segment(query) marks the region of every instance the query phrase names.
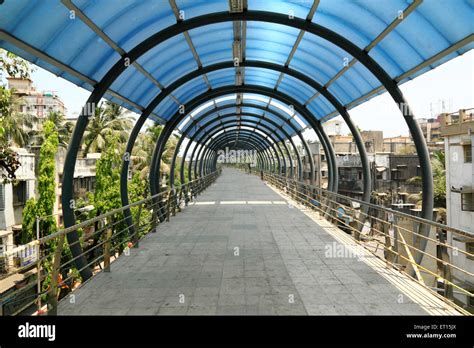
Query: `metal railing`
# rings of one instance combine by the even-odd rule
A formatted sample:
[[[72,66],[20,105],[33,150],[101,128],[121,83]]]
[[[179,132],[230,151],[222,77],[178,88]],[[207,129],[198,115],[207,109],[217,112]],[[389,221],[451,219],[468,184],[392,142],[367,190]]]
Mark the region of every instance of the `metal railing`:
[[[216,180],[220,173],[220,169],[215,172],[173,188],[168,188],[155,195],[97,216],[93,218],[11,249],[0,254],[0,262],[8,262],[10,258],[27,257],[32,261],[0,276],[0,282],[18,275],[23,275],[28,272],[37,274],[33,280],[28,282],[23,280],[16,284],[0,298],[0,315],[16,315],[37,305],[37,315],[57,315],[58,301],[82,284],[79,272],[89,267],[94,275],[102,271],[110,272],[112,262],[124,253],[128,253],[130,249],[138,247],[141,238],[150,232],[156,232],[160,225],[168,221],[185,207],[192,200]],[[83,251],[81,255],[73,257],[69,248],[76,243],[80,243]],[[78,233],[80,237],[78,241],[69,245],[66,241],[67,235],[74,232]],[[83,256],[88,261],[82,269],[75,268],[75,261]],[[127,217],[127,212],[131,214],[131,219]]]
[[[474,274],[470,270],[463,267],[469,259],[474,268],[474,255],[456,245],[457,241],[474,242],[474,235],[466,231],[453,228],[437,222],[427,220],[413,215],[359,200],[275,174],[263,172],[258,174],[268,183],[284,193],[297,202],[317,212],[327,220],[352,236],[355,242],[363,246],[378,257],[386,261],[387,265],[405,273],[427,287],[444,300],[457,307],[469,310],[469,306],[474,296],[469,284],[474,284]],[[452,262],[453,258],[459,258],[460,262]]]

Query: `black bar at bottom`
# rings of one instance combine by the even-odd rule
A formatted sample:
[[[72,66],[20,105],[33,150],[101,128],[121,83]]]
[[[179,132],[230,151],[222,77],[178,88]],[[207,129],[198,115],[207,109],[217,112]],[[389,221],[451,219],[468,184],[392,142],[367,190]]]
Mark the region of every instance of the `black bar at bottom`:
[[[431,346],[444,345],[454,346],[471,345],[474,341],[472,331],[474,322],[471,317],[385,316],[273,316],[148,316],[60,316],[58,317],[0,317],[0,344],[1,348],[15,345],[58,344],[91,344],[106,345],[127,344],[137,346],[149,343],[160,344],[241,344],[245,343],[264,344],[343,344],[372,345],[383,346],[395,344],[405,344]],[[27,328],[32,332],[31,325],[55,325],[54,341],[47,338],[18,337],[20,330]]]

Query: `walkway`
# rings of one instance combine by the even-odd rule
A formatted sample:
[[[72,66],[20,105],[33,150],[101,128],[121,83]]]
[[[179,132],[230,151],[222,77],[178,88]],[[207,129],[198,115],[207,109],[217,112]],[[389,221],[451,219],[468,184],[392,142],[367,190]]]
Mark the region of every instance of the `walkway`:
[[[231,169],[225,169],[218,181],[200,195],[195,203],[186,208],[168,223],[161,225],[157,233],[150,233],[140,243],[140,247],[131,251],[129,256],[122,256],[111,264],[111,273],[100,273],[76,291],[74,304],[68,297],[59,304],[59,315],[97,315],[101,314],[124,315],[214,314],[283,315],[392,314],[415,315],[427,314],[420,304],[415,303],[408,295],[393,285],[375,268],[351,255],[328,257],[327,250],[337,251],[338,243],[324,227],[290,204],[257,177]]]

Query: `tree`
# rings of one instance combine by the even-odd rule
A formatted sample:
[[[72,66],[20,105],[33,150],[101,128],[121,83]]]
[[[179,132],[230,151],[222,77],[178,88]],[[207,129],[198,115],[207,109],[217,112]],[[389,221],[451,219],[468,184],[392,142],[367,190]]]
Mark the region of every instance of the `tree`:
[[[0,106],[2,130],[0,135],[2,139],[0,141],[9,146],[15,146],[24,147],[30,143],[32,134],[32,129],[37,122],[37,118],[34,115],[26,114],[19,112],[19,98],[14,95],[11,91],[1,86],[0,87]]]
[[[445,153],[441,151],[434,151],[431,157],[431,163],[433,178],[434,200],[434,206],[439,207],[446,208],[446,176],[445,157]],[[408,183],[422,185],[422,180],[421,176],[415,176],[407,180]]]
[[[7,51],[3,49],[0,49],[0,69],[4,72],[9,76],[19,78],[26,79],[30,77],[30,73],[35,70],[31,66],[29,62],[17,56],[11,52]]]
[[[434,201],[435,207],[446,207],[446,176],[445,157],[445,153],[441,151],[433,151],[431,162],[433,174],[434,194]]]
[[[15,110],[15,101],[10,91],[0,84],[0,167],[6,170],[7,174],[2,173],[1,179],[15,179],[15,172],[20,165],[17,154],[9,148],[13,139],[21,146],[26,137],[21,131],[22,128],[17,127],[19,121],[23,122],[23,120],[17,118],[11,119],[11,115],[16,115]],[[11,77],[29,78],[30,73],[32,70],[28,62],[3,49],[0,49],[0,74],[5,73]]]
[[[61,113],[56,111],[52,111],[48,113],[43,122],[43,124],[48,121],[50,121],[55,125],[55,130],[58,134],[59,146],[66,149],[71,135],[74,128],[74,123],[70,121],[66,121],[65,116]],[[38,145],[41,145],[44,141],[45,132],[42,129],[34,132],[34,136],[35,140],[33,142]]]
[[[117,135],[110,134],[105,137],[105,146],[100,158],[97,162],[96,167],[96,175],[95,188],[94,192],[89,195],[89,202],[95,207],[91,212],[92,216],[97,216],[114,209],[122,207],[120,192],[120,172],[122,161],[121,154],[123,150],[123,146],[120,142]],[[128,236],[125,231],[126,227],[126,223],[123,218],[123,214],[121,213],[110,217],[106,223],[110,225],[114,234],[121,233],[119,237],[114,239],[112,243],[112,247],[121,253],[125,247],[125,243]],[[94,235],[94,241],[90,248],[94,248],[105,236],[101,234]],[[96,224],[96,230],[102,227]],[[95,248],[99,253],[101,249]]]
[[[106,141],[106,137],[110,135],[116,136],[120,142],[124,143],[126,140],[133,125],[133,117],[128,116],[128,112],[121,107],[111,102],[106,101],[106,102],[100,104],[96,107],[95,112],[84,135],[84,145],[83,154],[84,158],[89,152],[101,152],[105,150]]]
[[[152,156],[163,127],[162,125],[155,125],[150,127],[143,133],[139,134],[136,147],[134,149],[132,159],[134,169],[139,171],[141,179],[145,179],[150,170],[150,165]],[[162,176],[167,177],[170,170],[171,161],[179,139],[176,135],[172,134],[165,145],[165,147],[162,156],[160,165]],[[175,174],[179,169],[179,160],[175,168]],[[179,185],[179,179],[177,183]]]
[[[55,131],[55,125],[50,121],[46,121],[44,125],[44,131],[47,136],[40,149],[39,160],[38,195],[38,201],[33,198],[28,200],[23,211],[23,218],[21,239],[23,244],[27,243],[35,237],[35,229],[36,217],[40,217],[40,229],[43,235],[47,235],[56,231],[56,220],[52,217],[56,195],[55,168],[55,156],[57,152],[59,143],[57,131]]]

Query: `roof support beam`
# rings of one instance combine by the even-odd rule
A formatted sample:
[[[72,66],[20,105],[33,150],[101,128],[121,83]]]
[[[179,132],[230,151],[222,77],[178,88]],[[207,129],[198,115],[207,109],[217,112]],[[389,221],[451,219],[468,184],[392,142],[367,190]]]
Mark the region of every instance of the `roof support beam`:
[[[195,60],[197,64],[198,68],[202,68],[202,63],[193,43],[188,31],[185,31],[181,34],[183,34],[188,45]],[[183,21],[182,17],[180,16],[180,12],[175,0],[169,0],[169,3],[172,9],[178,23]],[[202,77],[204,81],[208,88],[208,89],[212,89],[212,87],[205,73]]]
[[[70,0],[61,0],[62,4],[70,10],[74,12],[80,19],[82,21],[97,35],[113,49],[122,57],[127,57],[127,53],[114,41],[95,24],[89,17],[85,15],[83,11],[78,7]],[[136,61],[131,64],[161,90],[165,87],[147,71]],[[175,96],[171,95],[170,96],[179,106],[180,103]]]
[[[8,42],[18,47],[24,51],[35,56],[49,64],[58,68],[64,71],[80,80],[84,83],[88,84],[92,87],[95,87],[98,83],[98,82],[86,76],[74,69],[62,63],[54,58],[30,45],[12,35],[1,29],[0,30],[0,40]],[[125,103],[130,105],[143,112],[145,107],[139,105],[125,97],[110,89],[107,89],[105,93],[109,94]],[[165,122],[162,118],[152,112],[151,115],[162,122]]]
[[[285,63],[285,66],[288,67],[304,35],[305,31],[301,30],[298,35],[296,40],[293,46]],[[306,18],[307,21],[312,21],[314,15],[320,2],[320,0],[314,0],[312,5]],[[280,73],[280,75],[276,83],[275,88],[276,90],[284,77],[284,73]]]
[[[421,4],[423,0],[415,0],[402,12],[401,16],[400,14],[368,45],[362,50],[367,53],[381,41],[389,34],[410,14]],[[350,62],[327,82],[323,87],[327,88],[335,81],[354,65],[358,61],[354,57]],[[320,95],[319,91],[311,97],[306,101],[304,105],[308,105],[310,103]]]

